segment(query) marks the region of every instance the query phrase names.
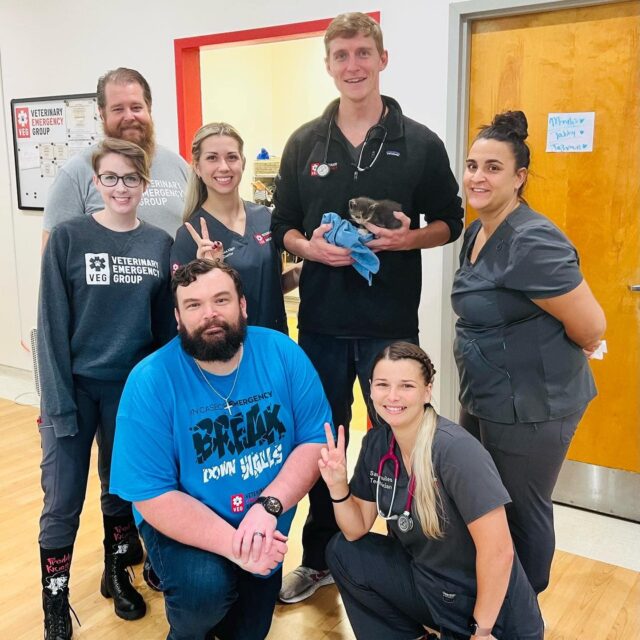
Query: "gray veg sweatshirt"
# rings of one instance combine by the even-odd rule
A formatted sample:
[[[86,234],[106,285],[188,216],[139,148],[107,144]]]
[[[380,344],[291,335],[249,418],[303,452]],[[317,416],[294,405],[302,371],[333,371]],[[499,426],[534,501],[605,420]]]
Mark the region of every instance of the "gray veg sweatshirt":
[[[115,232],[101,225],[91,216],[83,216],[61,224],[53,230],[43,255],[42,263],[38,319],[38,361],[42,393],[41,408],[43,419],[49,418],[58,437],[76,434],[78,429],[73,376],[77,375],[99,380],[124,381],[137,362],[170,339],[176,331],[170,288],[169,258],[172,239],[165,231],[143,222],[130,232]]]

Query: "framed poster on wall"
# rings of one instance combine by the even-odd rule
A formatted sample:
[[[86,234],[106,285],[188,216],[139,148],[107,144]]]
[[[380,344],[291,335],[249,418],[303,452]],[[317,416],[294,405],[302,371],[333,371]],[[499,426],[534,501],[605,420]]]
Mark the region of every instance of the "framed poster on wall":
[[[19,208],[25,210],[44,210],[47,192],[58,172],[67,160],[103,138],[102,125],[97,106],[96,94],[78,94],[73,95],[11,100],[11,106],[18,203]]]

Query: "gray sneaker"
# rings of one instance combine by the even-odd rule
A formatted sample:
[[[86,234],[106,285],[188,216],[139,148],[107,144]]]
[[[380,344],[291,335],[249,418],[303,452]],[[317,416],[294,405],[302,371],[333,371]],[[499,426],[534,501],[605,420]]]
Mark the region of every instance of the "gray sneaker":
[[[335,583],[331,574],[328,570],[320,571],[304,566],[300,566],[286,575],[283,580],[281,589],[279,593],[279,598],[281,602],[290,604],[299,602],[308,598],[316,592],[318,588]]]

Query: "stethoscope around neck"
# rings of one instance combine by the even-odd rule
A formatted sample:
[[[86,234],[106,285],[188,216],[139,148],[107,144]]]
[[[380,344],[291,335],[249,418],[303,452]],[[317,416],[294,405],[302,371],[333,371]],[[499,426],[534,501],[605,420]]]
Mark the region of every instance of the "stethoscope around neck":
[[[382,111],[378,123],[369,129],[362,144],[356,166],[356,172],[361,173],[366,172],[374,166],[380,155],[388,134],[388,130],[383,123],[386,107],[383,100]],[[331,170],[328,161],[328,155],[332,131],[333,126],[338,107],[336,107],[332,113],[329,121],[322,162],[316,167],[315,172],[320,178],[324,178],[330,175]],[[362,161],[367,145],[372,138],[376,131],[382,132],[382,139],[375,155],[367,165],[362,166]]]
[[[392,520],[397,520],[399,530],[403,533],[408,533],[413,529],[414,523],[411,513],[411,509],[415,487],[415,476],[411,473],[408,489],[407,499],[403,513],[399,515],[395,515],[391,514],[395,498],[397,486],[397,482],[400,474],[400,462],[395,452],[396,437],[392,436],[389,448],[387,452],[380,460],[378,467],[378,473],[376,491],[376,506],[378,514],[381,518],[387,521]],[[388,511],[385,516],[380,507],[379,496],[380,485],[384,466],[389,460],[393,462],[394,466],[394,475],[391,499]]]

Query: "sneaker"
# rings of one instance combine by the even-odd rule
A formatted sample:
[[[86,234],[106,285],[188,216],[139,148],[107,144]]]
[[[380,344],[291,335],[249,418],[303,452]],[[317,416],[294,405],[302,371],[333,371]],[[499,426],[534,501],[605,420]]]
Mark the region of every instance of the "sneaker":
[[[334,580],[329,570],[320,571],[304,566],[300,566],[285,576],[279,594],[280,601],[284,603],[296,603],[305,600],[315,593],[320,587],[332,584],[334,584]]]
[[[143,571],[143,577],[147,585],[154,591],[161,592],[162,590],[159,577],[155,572],[147,555],[144,560]]]

